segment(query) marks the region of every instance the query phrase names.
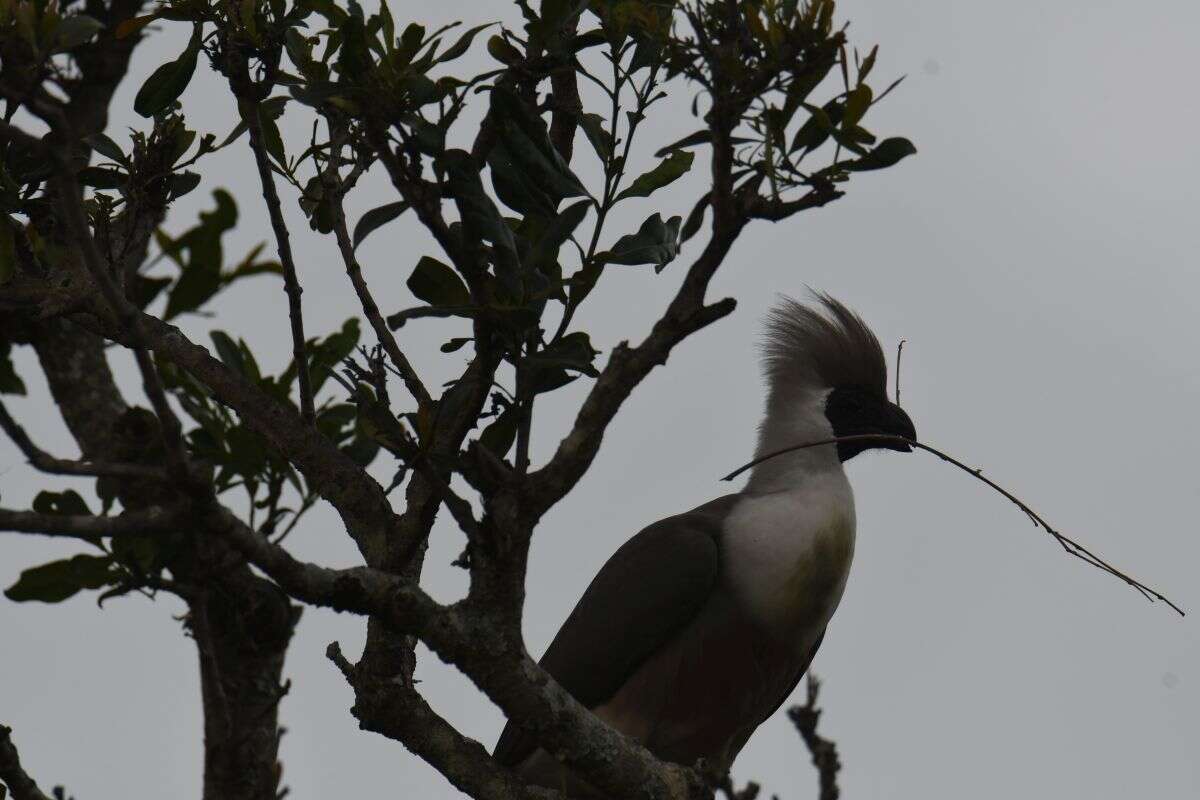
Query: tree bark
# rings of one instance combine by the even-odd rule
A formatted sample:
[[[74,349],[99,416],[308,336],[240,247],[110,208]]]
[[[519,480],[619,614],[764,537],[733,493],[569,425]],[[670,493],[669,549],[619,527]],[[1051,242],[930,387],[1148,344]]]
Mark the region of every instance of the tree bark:
[[[184,531],[182,548],[171,557],[168,565],[190,608],[185,622],[197,646],[205,721],[204,800],[276,800],[280,790],[278,706],[287,688],[281,681],[286,652],[300,611],[273,583],[254,574],[241,555],[198,528]],[[33,326],[32,341],[56,405],[85,458],[100,459],[117,455],[123,459],[139,459],[138,449],[152,446],[157,437],[145,424],[154,424],[153,415],[128,407],[116,386],[99,337],[64,320],[54,320]],[[135,511],[163,501],[161,487],[150,487],[140,480],[120,480],[115,490],[125,509]]]

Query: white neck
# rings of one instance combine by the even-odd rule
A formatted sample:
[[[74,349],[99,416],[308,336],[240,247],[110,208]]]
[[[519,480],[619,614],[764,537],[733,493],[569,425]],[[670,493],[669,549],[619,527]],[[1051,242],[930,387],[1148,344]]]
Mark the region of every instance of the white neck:
[[[829,389],[808,389],[797,391],[793,389],[787,392],[772,391],[768,399],[766,415],[760,427],[755,457],[759,457],[788,446],[831,438],[834,434],[825,412],[825,404]],[[842,465],[835,446],[831,444],[799,450],[775,457],[753,468],[745,491],[754,495],[794,490],[808,478],[821,473],[842,472]]]

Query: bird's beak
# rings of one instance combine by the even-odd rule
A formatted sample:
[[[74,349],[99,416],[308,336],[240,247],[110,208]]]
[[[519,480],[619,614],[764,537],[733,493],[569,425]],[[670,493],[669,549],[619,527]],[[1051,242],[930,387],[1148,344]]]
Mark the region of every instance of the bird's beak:
[[[899,436],[911,440],[916,440],[915,426],[906,412],[899,406],[893,403],[888,403],[883,413],[879,432],[888,435]],[[905,443],[893,443],[880,445],[880,447],[901,452],[911,452],[912,447]]]

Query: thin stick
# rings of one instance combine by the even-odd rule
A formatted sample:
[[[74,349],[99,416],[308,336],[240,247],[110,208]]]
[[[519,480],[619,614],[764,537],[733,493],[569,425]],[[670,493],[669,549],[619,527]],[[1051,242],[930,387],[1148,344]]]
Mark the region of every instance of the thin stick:
[[[783,454],[808,448],[845,442],[873,442],[879,444],[903,444],[928,452],[970,474],[1002,495],[1025,513],[1036,527],[1041,528],[1053,537],[1066,552],[1119,579],[1139,592],[1150,601],[1160,600],[1182,616],[1186,615],[1183,609],[1156,590],[1140,582],[1096,555],[1086,547],[1056,530],[1031,508],[1012,493],[982,474],[982,470],[969,466],[936,448],[902,436],[879,434],[862,434],[837,437],[785,447],[759,457],[725,476],[722,481],[730,481],[754,466]]]
[[[163,469],[149,465],[99,461],[86,459],[78,460],[70,460],[57,458],[40,449],[11,415],[4,404],[0,401],[0,427],[24,455],[32,466],[40,471],[50,474],[80,476],[106,476],[160,480],[166,480],[168,476]]]
[[[900,406],[900,369],[902,353],[906,340],[901,338],[898,345],[895,367],[895,405]]]
[[[263,133],[257,105],[239,97],[239,110],[249,132],[249,141],[259,176],[262,192],[276,240],[277,250],[283,270],[285,290],[288,301],[293,347],[293,357],[296,363],[300,398],[301,415],[306,424],[313,424],[315,417],[314,401],[306,348],[301,296],[303,290],[299,282],[290,242],[289,231],[283,215],[268,155],[263,140]]]

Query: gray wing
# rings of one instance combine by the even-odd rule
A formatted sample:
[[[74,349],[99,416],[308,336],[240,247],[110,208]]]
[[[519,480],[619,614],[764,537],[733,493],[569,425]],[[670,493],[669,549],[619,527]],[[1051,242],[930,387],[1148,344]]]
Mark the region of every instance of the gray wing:
[[[593,709],[611,698],[641,664],[697,614],[712,591],[719,570],[718,539],[722,521],[738,497],[730,494],[688,512],[653,523],[622,545],[599,571],[541,659],[541,665],[583,705]],[[497,743],[493,756],[502,764],[516,766],[538,748],[535,739],[510,720]]]

